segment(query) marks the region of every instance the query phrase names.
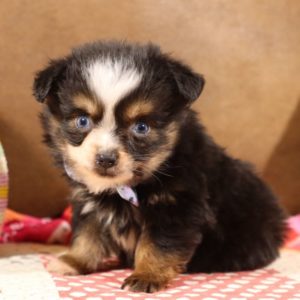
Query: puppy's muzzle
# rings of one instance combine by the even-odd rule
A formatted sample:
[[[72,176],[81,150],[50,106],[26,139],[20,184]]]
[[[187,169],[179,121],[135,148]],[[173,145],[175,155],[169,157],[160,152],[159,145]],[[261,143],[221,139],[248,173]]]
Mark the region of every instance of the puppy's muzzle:
[[[115,150],[111,150],[113,151],[109,151],[97,154],[96,157],[96,167],[102,169],[106,170],[113,167],[117,165],[119,156],[117,151]]]

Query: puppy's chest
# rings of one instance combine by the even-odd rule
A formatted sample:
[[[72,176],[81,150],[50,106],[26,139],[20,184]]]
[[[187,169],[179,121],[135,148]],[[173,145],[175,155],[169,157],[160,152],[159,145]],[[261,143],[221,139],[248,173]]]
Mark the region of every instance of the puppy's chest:
[[[142,221],[141,214],[138,208],[127,202],[122,199],[109,203],[106,202],[102,203],[98,203],[96,206],[95,215],[97,222],[99,225],[99,234],[102,235],[109,236],[113,243],[117,244],[122,250],[129,254],[133,254],[135,250],[137,242],[139,238],[142,226]]]

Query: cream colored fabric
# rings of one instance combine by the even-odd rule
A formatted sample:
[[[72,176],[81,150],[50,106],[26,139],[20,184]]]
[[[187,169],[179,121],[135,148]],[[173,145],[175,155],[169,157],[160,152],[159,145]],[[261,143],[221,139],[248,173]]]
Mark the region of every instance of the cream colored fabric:
[[[39,257],[40,256],[28,255],[22,256],[15,256],[0,259],[0,300],[56,300],[60,299],[56,287],[50,274],[45,269]]]

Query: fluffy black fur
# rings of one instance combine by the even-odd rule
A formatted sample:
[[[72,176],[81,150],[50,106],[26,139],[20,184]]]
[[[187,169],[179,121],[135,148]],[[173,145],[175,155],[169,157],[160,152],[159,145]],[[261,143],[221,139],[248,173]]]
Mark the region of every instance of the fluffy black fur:
[[[92,94],[79,70],[90,61],[98,57],[125,58],[143,73],[143,79],[138,88],[125,98],[115,110],[118,127],[116,132],[129,154],[138,161],[141,154],[150,153],[157,155],[169,134],[165,127],[172,122],[177,125],[177,138],[168,156],[154,172],[154,177],[140,178],[132,184],[136,191],[139,199],[139,209],[135,208],[110,189],[97,194],[91,192],[81,183],[69,178],[72,185],[77,191],[74,201],[76,225],[75,240],[89,224],[94,224],[94,230],[88,231],[95,244],[102,243],[106,257],[113,250],[126,265],[134,266],[136,248],[129,250],[106,228],[109,216],[114,215],[109,226],[116,226],[118,236],[126,238],[131,230],[135,232],[137,241],[146,234],[152,246],[159,251],[162,258],[170,254],[185,261],[180,271],[195,272],[217,272],[250,270],[263,267],[272,262],[278,255],[278,249],[283,244],[285,225],[285,216],[275,197],[267,186],[255,173],[250,165],[237,159],[232,158],[207,135],[196,115],[189,106],[200,94],[204,85],[204,79],[185,65],[161,53],[157,47],[152,45],[141,46],[122,43],[103,43],[99,42],[76,49],[70,56],[57,61],[53,61],[48,68],[38,73],[34,85],[34,94],[41,103],[47,98],[43,119],[46,141],[51,148],[57,162],[64,169],[62,164],[64,154],[61,149],[61,144],[66,143],[80,145],[88,133],[75,132],[68,128],[68,121],[74,113],[71,98],[79,91],[87,96]],[[155,113],[146,119],[157,132],[155,139],[137,141],[125,131],[126,123],[122,114],[126,106],[137,98],[151,98],[156,108]],[[136,280],[124,282],[133,290],[152,291],[162,288],[154,288]],[[89,201],[94,203],[94,209],[86,215],[81,215],[82,207]],[[81,264],[77,262],[76,266],[84,272],[96,271],[87,262]],[[61,126],[53,130],[50,120],[54,118]]]

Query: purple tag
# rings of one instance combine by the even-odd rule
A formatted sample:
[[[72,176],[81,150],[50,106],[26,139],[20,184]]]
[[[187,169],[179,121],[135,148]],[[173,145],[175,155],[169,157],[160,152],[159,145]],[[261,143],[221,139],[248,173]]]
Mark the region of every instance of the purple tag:
[[[126,185],[122,185],[117,187],[117,191],[121,198],[122,198],[128,201],[134,205],[139,207],[137,195],[134,190],[130,187]]]

